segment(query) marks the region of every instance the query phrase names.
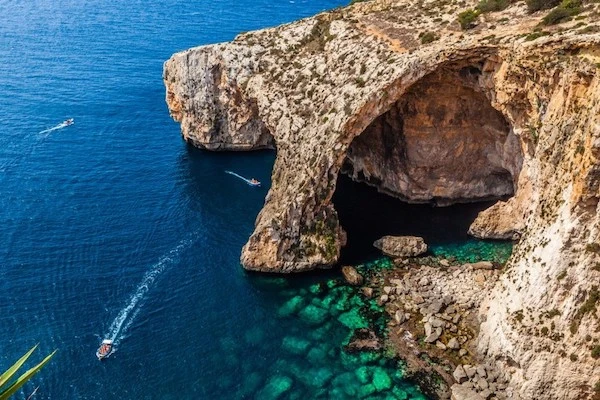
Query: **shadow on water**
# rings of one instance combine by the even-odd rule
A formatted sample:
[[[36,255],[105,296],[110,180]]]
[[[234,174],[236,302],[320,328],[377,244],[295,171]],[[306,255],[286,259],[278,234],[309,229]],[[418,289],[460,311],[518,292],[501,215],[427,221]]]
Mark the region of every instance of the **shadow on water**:
[[[333,200],[341,225],[347,233],[348,238],[346,247],[342,250],[341,263],[360,263],[377,257],[382,254],[372,245],[374,241],[385,235],[413,235],[423,237],[430,247],[437,248],[484,241],[478,241],[467,234],[469,226],[475,219],[479,212],[491,206],[495,201],[488,201],[454,205],[447,207],[437,207],[427,204],[410,204],[377,191],[376,189],[365,184],[355,182],[343,174],[339,176]]]

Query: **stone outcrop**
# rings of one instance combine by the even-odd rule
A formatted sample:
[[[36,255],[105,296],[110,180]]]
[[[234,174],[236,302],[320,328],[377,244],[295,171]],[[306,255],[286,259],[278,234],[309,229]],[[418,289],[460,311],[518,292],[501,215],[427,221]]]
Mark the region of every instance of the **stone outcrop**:
[[[375,241],[373,245],[380,250],[386,255],[393,258],[412,257],[420,255],[427,251],[427,245],[421,237],[411,236],[385,236]]]
[[[344,173],[406,201],[444,204],[513,195],[480,214],[470,231],[481,238],[521,238],[505,270],[495,284],[483,292],[477,348],[479,355],[494,362],[520,398],[555,399],[590,399],[600,378],[600,361],[591,355],[598,342],[598,282],[600,278],[600,67],[599,4],[588,4],[579,18],[531,35],[544,13],[529,14],[521,1],[501,12],[481,15],[475,29],[462,32],[455,19],[462,9],[450,2],[373,0],[275,28],[241,34],[233,42],[195,48],[175,55],[165,63],[164,77],[170,114],[181,123],[183,137],[193,145],[213,150],[277,149],[271,187],[241,259],[245,268],[258,271],[292,272],[329,267],[337,262],[346,238],[331,200],[339,173]],[[438,39],[424,45],[418,36],[434,31]]]
[[[342,274],[346,282],[352,285],[361,285],[364,281],[363,277],[354,267],[350,266],[345,266],[341,268],[341,270]]]

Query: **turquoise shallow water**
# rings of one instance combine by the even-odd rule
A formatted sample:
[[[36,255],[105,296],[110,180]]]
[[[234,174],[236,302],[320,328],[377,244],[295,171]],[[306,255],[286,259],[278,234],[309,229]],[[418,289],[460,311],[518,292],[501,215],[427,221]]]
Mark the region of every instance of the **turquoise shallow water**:
[[[290,21],[341,4],[336,1],[149,1],[3,0],[0,8],[0,219],[0,368],[13,361],[39,341],[38,357],[58,348],[57,356],[16,398],[23,398],[39,386],[34,399],[200,399],[233,398],[356,398],[360,394],[373,398],[421,398],[416,388],[402,378],[398,362],[372,355],[359,357],[342,352],[352,324],[364,324],[355,311],[370,308],[351,289],[330,282],[338,277],[333,273],[286,278],[247,275],[239,266],[239,251],[249,235],[267,192],[274,155],[269,152],[225,154],[202,153],[185,146],[165,107],[161,63],[176,51],[201,44],[229,40],[240,32]],[[116,351],[107,362],[99,363],[94,354],[101,338],[112,337],[117,341]],[[225,169],[261,179],[263,188],[253,188],[225,173]],[[76,119],[73,126],[47,131],[70,116]],[[292,299],[300,299],[291,312],[283,311]],[[463,238],[455,237],[449,242],[463,243]]]

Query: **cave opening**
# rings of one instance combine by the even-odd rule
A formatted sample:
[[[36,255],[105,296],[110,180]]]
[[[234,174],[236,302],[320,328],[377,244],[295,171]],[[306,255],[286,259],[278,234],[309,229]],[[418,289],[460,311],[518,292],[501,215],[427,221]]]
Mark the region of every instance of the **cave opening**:
[[[410,235],[423,237],[430,249],[458,248],[471,243],[471,249],[478,247],[473,245],[478,241],[467,234],[469,226],[475,219],[478,213],[492,205],[495,201],[485,201],[455,204],[447,207],[437,207],[431,204],[411,204],[391,196],[378,192],[376,188],[351,180],[348,176],[340,175],[337,182],[337,187],[333,200],[341,224],[347,235],[347,242],[341,253],[340,264],[357,264],[369,261],[381,256],[381,251],[372,246],[374,241],[386,235]],[[500,244],[499,241],[494,241],[493,245]]]
[[[384,235],[422,235],[429,244],[441,244],[468,240],[467,231],[479,212],[490,206],[498,199],[506,199],[514,194],[523,159],[520,141],[503,115],[493,107],[489,99],[493,95],[487,86],[483,63],[475,64],[445,65],[422,78],[413,85],[384,112],[372,121],[350,144],[338,180],[333,200],[343,229],[347,232],[347,244],[342,252],[341,262],[359,262],[378,253],[372,246],[373,241]]]

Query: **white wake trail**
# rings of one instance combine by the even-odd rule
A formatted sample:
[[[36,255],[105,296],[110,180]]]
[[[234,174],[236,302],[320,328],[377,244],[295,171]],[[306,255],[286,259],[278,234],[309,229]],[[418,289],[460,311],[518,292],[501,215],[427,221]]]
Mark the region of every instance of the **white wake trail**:
[[[166,269],[176,263],[182,250],[188,248],[194,242],[190,239],[184,239],[173,249],[168,253],[159,259],[146,273],[127,303],[110,325],[107,335],[105,337],[113,340],[115,344],[123,337],[139,313],[140,302],[144,299],[147,293],[160,274]]]
[[[226,169],[225,173],[232,175],[244,181],[248,184],[252,186],[256,186],[256,185],[252,183],[252,181],[234,172],[227,170]]]
[[[55,126],[38,132],[38,134],[43,134],[52,132],[66,127],[72,125],[72,123],[70,124],[66,122],[61,122],[63,123],[58,124]]]

